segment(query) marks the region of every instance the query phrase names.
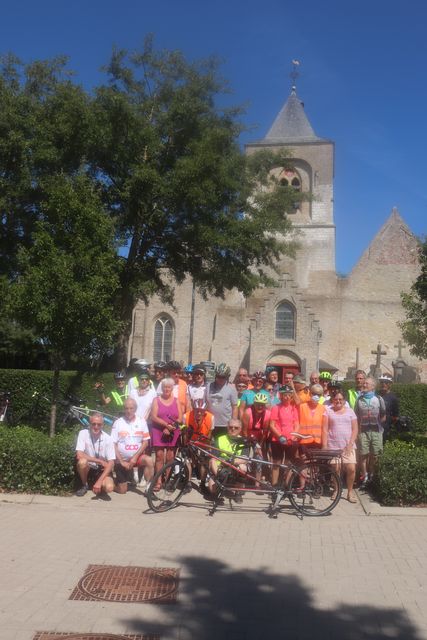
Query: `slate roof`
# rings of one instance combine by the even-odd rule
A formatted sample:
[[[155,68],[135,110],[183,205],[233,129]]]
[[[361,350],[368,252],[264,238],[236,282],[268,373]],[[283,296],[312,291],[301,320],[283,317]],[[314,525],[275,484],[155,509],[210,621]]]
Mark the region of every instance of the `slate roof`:
[[[288,99],[277,116],[266,136],[258,142],[267,144],[288,143],[295,143],[325,141],[316,135],[304,111],[303,105],[296,93],[294,87]]]

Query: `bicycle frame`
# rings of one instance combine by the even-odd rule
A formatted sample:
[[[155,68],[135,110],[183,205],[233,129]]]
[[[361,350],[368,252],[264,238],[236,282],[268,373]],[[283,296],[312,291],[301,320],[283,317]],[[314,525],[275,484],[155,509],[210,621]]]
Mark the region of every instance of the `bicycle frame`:
[[[221,450],[210,443],[196,439],[185,442],[177,453],[174,462],[166,464],[159,474],[165,473],[165,499],[158,496],[159,510],[154,506],[156,502],[149,490],[149,504],[156,511],[167,510],[177,504],[183,492],[183,482],[189,482],[188,465],[206,464],[208,460],[216,460],[225,472],[225,479],[222,473],[211,474],[210,479],[217,489],[212,494],[213,505],[208,514],[213,515],[223,497],[228,497],[232,501],[239,494],[250,492],[270,495],[271,503],[267,510],[268,516],[276,518],[283,499],[288,498],[300,517],[304,515],[314,516],[327,514],[337,505],[342,488],[340,479],[329,463],[332,458],[337,456],[341,452],[315,450],[299,463],[289,462],[276,463],[240,453]],[[282,478],[278,485],[273,486],[270,482],[254,475],[250,470],[253,464],[259,477],[260,468],[279,468]],[[169,500],[170,492],[179,494],[174,498]],[[242,469],[240,464],[244,464],[250,468]],[[172,473],[171,467],[174,463],[175,469]]]

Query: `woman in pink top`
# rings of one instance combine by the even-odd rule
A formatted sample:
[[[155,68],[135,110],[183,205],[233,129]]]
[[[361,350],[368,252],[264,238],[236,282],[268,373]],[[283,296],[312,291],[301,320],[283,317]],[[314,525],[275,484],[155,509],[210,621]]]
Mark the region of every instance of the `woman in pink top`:
[[[332,399],[332,405],[329,409],[327,414],[328,422],[328,436],[327,443],[323,443],[323,448],[342,450],[342,462],[346,474],[347,494],[347,500],[352,503],[357,503],[353,490],[356,468],[356,461],[355,444],[358,433],[358,427],[357,418],[353,410],[349,407],[345,406],[345,399],[342,392],[338,391]],[[340,461],[335,466],[338,473],[340,472]]]
[[[167,378],[162,381],[161,395],[157,397],[153,400],[151,412],[152,432],[151,430],[152,444],[156,456],[155,469],[156,474],[162,468],[163,464],[173,461],[177,446],[177,442],[180,435],[180,429],[175,423],[182,423],[182,412],[181,403],[173,396],[174,382],[173,378]],[[159,480],[154,489],[155,492],[161,489],[161,480]]]
[[[298,411],[292,401],[294,393],[292,387],[286,385],[279,388],[279,392],[280,404],[273,406],[270,417],[270,445],[272,458],[272,462],[276,464],[281,464],[285,458],[294,459],[297,449],[297,445],[292,442],[291,432],[299,432],[299,424]],[[272,470],[272,484],[276,485],[279,478],[279,468],[273,465]]]

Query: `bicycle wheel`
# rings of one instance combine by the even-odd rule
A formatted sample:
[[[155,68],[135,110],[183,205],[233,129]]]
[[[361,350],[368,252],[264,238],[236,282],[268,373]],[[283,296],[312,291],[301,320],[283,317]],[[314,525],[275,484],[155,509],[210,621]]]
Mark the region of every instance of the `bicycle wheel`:
[[[319,516],[326,515],[334,509],[340,500],[342,488],[340,477],[329,465],[322,463],[310,462],[295,470],[290,479],[287,494],[291,503],[298,511],[307,516]]]
[[[187,465],[182,461],[175,460],[163,466],[161,470],[154,475],[147,492],[147,497],[149,508],[156,512],[163,512],[169,510],[177,505],[185,490],[189,481],[189,471]],[[161,481],[162,485],[160,491],[154,491],[154,487]]]

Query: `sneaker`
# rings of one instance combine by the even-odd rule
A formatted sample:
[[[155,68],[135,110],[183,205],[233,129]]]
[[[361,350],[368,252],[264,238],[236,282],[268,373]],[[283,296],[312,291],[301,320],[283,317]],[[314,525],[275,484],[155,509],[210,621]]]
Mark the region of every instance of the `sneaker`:
[[[75,495],[78,497],[83,497],[88,491],[88,484],[84,484],[79,490],[77,490]]]
[[[369,481],[369,477],[367,473],[365,475],[360,477],[360,481],[359,486],[362,488],[366,487]]]
[[[139,479],[138,468],[136,467],[134,468],[133,469],[133,484],[135,484],[137,486],[139,483]]]
[[[148,484],[144,477],[143,475],[139,481],[138,480],[137,487],[142,490],[146,490],[148,488]]]

